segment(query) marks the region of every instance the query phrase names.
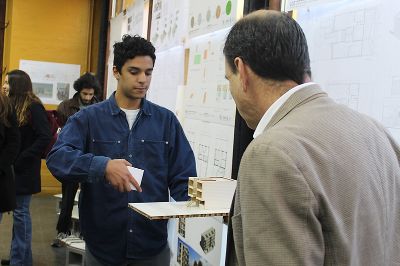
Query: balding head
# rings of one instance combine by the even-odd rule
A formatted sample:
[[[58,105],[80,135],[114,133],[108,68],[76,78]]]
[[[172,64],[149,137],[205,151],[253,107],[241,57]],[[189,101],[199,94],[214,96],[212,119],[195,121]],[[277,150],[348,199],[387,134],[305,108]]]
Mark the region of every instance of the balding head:
[[[269,79],[281,81],[290,80],[299,84],[303,83],[305,74],[311,75],[308,49],[306,39],[304,34],[298,23],[285,14],[277,11],[265,10],[259,10],[249,14],[237,22],[232,28],[228,35],[224,49],[224,54],[229,65],[234,73],[236,71],[236,67],[234,63],[234,59],[239,57],[259,76],[265,79]]]

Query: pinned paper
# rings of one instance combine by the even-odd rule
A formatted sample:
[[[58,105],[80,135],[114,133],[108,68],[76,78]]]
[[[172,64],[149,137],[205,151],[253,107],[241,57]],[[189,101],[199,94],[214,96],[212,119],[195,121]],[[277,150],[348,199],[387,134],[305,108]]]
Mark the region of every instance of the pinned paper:
[[[143,169],[135,168],[136,167],[127,166],[128,170],[130,173],[135,179],[137,181],[140,186],[141,184],[141,183],[144,171]],[[130,182],[129,184],[132,190],[137,190]]]

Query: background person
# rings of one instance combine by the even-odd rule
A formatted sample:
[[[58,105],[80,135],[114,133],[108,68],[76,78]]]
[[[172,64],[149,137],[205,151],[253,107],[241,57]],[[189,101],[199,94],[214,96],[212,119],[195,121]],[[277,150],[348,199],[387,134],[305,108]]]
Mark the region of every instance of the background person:
[[[149,86],[156,57],[153,45],[145,39],[138,36],[125,35],[121,41],[114,44],[114,62],[113,73],[118,82],[116,92],[112,94],[108,100],[88,107],[72,116],[62,130],[57,141],[47,159],[48,168],[59,180],[81,182],[81,191],[79,205],[80,225],[86,244],[85,256],[87,265],[169,265],[170,255],[167,239],[167,220],[152,221],[129,209],[128,202],[169,202],[169,194],[176,200],[187,200],[188,176],[196,176],[195,160],[192,150],[176,117],[172,112],[144,99]],[[131,165],[144,170],[141,188],[126,168]],[[139,191],[131,191],[130,184],[134,186]]]
[[[15,113],[8,98],[4,93],[0,93],[0,223],[2,218],[2,213],[12,211],[16,206],[16,196],[13,164],[18,154],[20,145],[20,135]],[[2,87],[9,86],[6,83]]]
[[[73,87],[77,91],[71,99],[65,100],[58,105],[57,112],[57,120],[60,127],[62,128],[65,124],[68,118],[80,110],[81,110],[92,104],[97,103],[98,101],[95,95],[100,91],[100,83],[94,75],[90,73],[85,73],[75,81]],[[61,206],[56,229],[57,229],[57,236],[51,245],[54,247],[59,247],[64,245],[63,239],[64,239],[71,235],[71,224],[72,226],[71,217],[76,193],[79,187],[79,182],[70,182],[66,181],[62,183],[62,197]]]
[[[247,148],[241,160],[231,225],[233,234],[234,246],[227,254],[227,265],[400,265],[400,148],[382,126],[374,120],[347,107],[336,103],[316,84],[310,82],[310,63],[306,39],[300,26],[290,17],[280,12],[262,10],[250,14],[235,24],[228,35],[224,49],[226,64],[226,76],[229,81],[231,93],[236,103],[238,110],[250,128],[255,129],[254,139]]]
[[[21,146],[16,160],[14,165],[15,173],[16,195],[16,207],[13,213],[13,226],[12,239],[10,253],[10,265],[17,265],[32,266],[32,261],[31,241],[32,239],[32,226],[29,208],[32,195],[41,191],[41,179],[40,175],[41,165],[41,155],[47,146],[51,139],[50,126],[47,117],[45,109],[39,98],[32,92],[32,83],[28,74],[21,70],[13,70],[6,74],[6,79],[8,83],[9,95],[12,104],[15,109],[19,130],[21,137]],[[3,265],[7,263],[2,261]]]

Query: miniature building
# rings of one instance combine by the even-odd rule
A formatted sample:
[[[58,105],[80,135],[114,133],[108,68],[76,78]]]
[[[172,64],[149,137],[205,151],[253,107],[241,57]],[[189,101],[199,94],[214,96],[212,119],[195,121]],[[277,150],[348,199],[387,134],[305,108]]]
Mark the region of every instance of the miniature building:
[[[207,253],[213,249],[215,245],[215,228],[211,227],[211,228],[204,232],[201,236],[201,238],[200,245],[204,252],[205,253]]]
[[[191,198],[192,203],[196,206],[202,207],[207,209],[230,208],[233,197],[236,187],[236,180],[220,177],[211,177],[203,178],[193,177],[189,177],[188,194]]]
[[[189,266],[189,250],[187,246],[184,243],[180,242],[179,241],[178,247],[179,245],[178,249],[177,262],[182,266]]]

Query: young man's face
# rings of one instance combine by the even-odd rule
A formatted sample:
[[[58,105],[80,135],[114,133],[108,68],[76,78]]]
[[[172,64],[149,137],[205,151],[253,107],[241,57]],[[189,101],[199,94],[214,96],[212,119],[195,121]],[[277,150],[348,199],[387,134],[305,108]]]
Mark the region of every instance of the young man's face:
[[[118,89],[121,93],[125,97],[131,100],[136,100],[144,98],[146,94],[150,84],[152,75],[153,67],[153,59],[149,56],[137,56],[132,59],[127,60],[123,66],[122,65],[121,73],[118,72],[114,66],[114,75],[118,81]]]
[[[5,78],[4,82],[2,86],[2,91],[0,92],[7,96],[9,95],[9,86],[8,79],[8,75],[6,75]]]
[[[96,91],[92,88],[84,88],[79,92],[81,102],[85,105],[89,105],[91,102],[91,101],[94,96],[94,91]]]

